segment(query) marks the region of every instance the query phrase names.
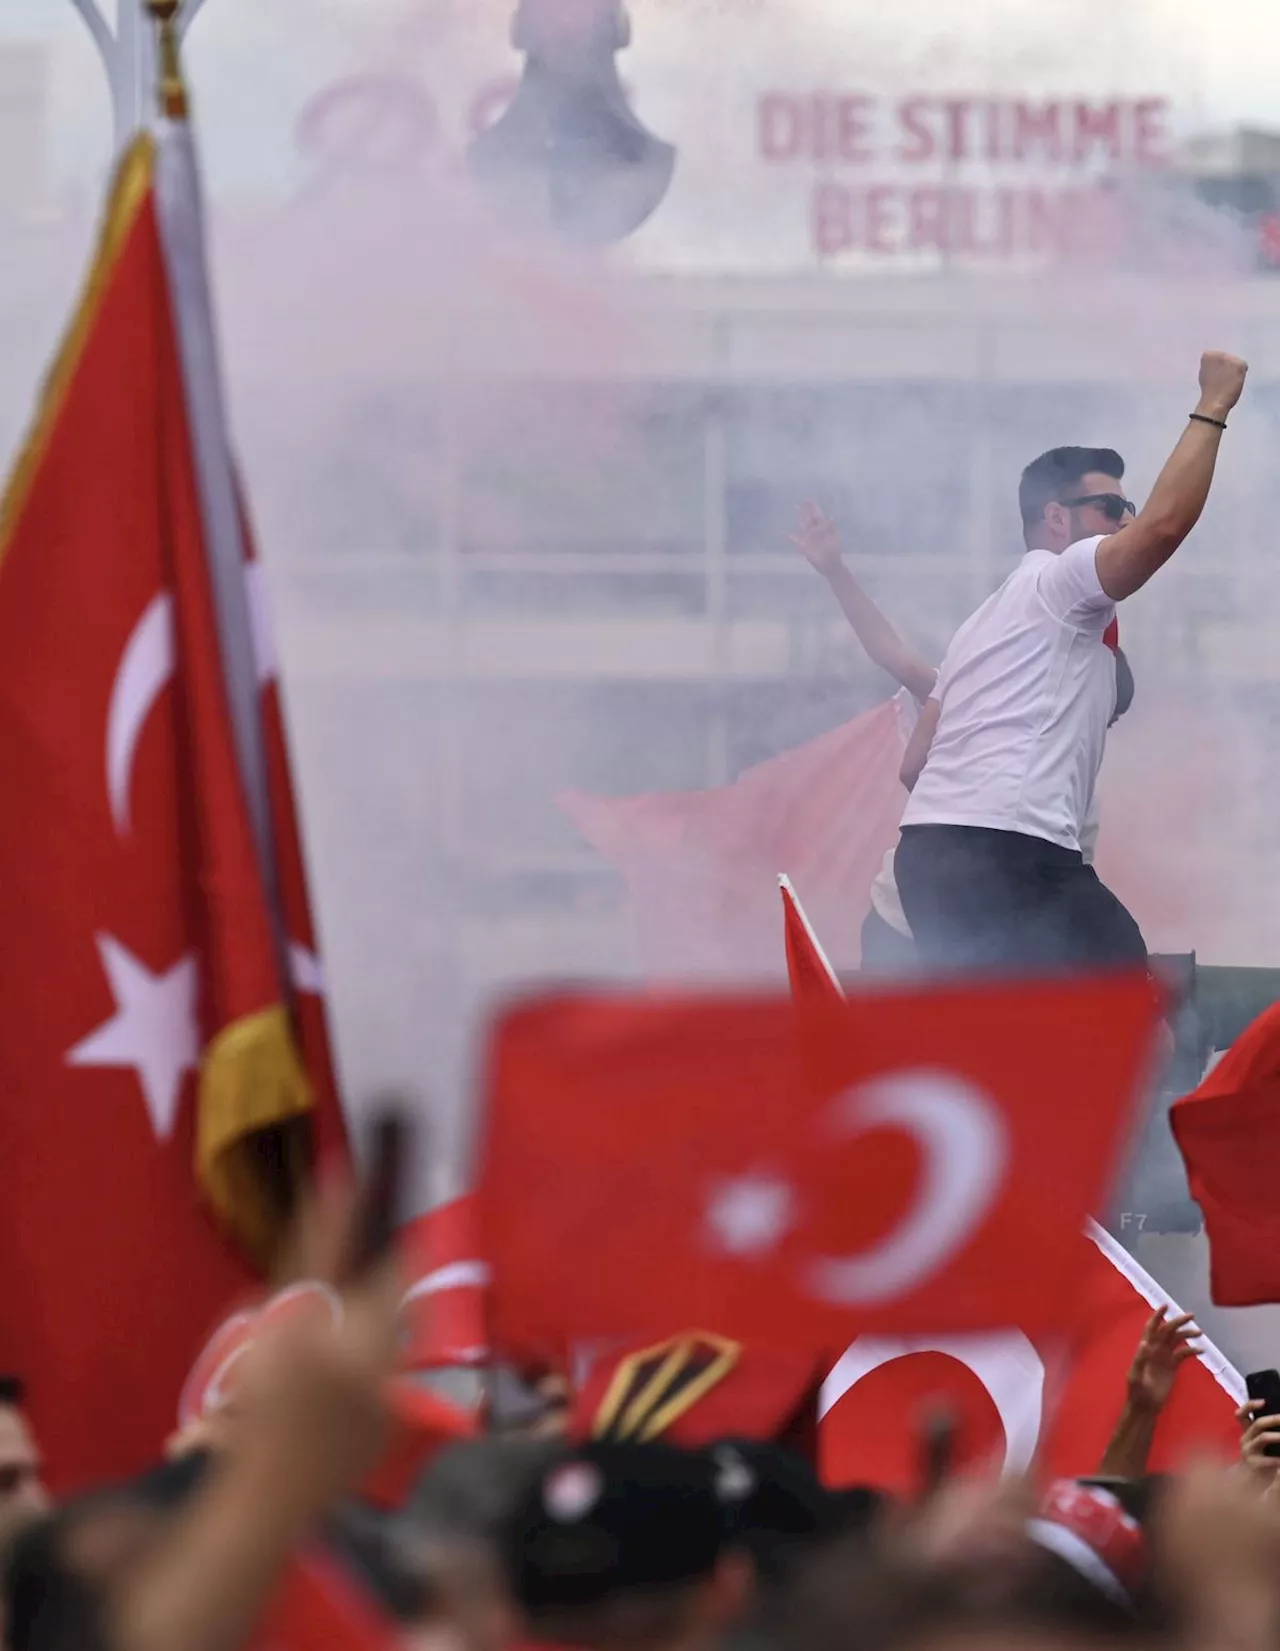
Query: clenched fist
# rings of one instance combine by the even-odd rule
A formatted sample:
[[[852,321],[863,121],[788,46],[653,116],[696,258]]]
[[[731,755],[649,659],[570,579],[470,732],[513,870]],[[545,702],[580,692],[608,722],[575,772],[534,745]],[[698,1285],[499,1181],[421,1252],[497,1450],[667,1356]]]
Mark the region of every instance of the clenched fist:
[[[1202,356],[1199,378],[1201,397],[1198,410],[1208,416],[1223,419],[1238,402],[1242,393],[1248,368],[1243,360],[1222,352],[1208,351]]]

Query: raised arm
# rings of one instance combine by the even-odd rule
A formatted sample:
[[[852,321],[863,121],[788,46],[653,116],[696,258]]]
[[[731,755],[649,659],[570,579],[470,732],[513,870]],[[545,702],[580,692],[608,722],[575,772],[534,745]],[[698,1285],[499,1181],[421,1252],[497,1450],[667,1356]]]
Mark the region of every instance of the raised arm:
[[[909,646],[855,579],[843,561],[837,528],[815,503],[806,503],[800,513],[797,532],[787,536],[815,569],[826,579],[867,656],[922,702],[928,698],[936,681],[936,670]]]
[[[1158,1422],[1171,1397],[1180,1365],[1199,1355],[1195,1343],[1199,1335],[1190,1313],[1168,1318],[1166,1308],[1159,1308],[1147,1323],[1128,1374],[1125,1404],[1098,1470],[1099,1475],[1137,1479],[1146,1473]]]
[[[1173,555],[1197,523],[1208,497],[1227,416],[1240,398],[1248,369],[1243,361],[1219,352],[1208,352],[1201,359],[1199,405],[1158,479],[1145,506],[1133,521],[1099,544],[1096,555],[1097,575],[1104,591],[1114,601],[1123,600],[1142,588]]]

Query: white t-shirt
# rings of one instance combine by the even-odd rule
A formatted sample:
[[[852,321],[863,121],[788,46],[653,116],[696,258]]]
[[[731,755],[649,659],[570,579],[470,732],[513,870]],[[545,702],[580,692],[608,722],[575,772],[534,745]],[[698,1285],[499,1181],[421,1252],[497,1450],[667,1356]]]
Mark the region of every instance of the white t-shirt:
[[[950,824],[1016,831],[1077,851],[1092,801],[1117,692],[1114,659],[1100,640],[1115,615],[1115,604],[1102,589],[1095,564],[1100,536],[1077,542],[1058,555],[1043,549],[1027,552],[1014,572],[956,633],[942,664],[934,694],[942,709],[926,764],[904,813],[903,825]]]

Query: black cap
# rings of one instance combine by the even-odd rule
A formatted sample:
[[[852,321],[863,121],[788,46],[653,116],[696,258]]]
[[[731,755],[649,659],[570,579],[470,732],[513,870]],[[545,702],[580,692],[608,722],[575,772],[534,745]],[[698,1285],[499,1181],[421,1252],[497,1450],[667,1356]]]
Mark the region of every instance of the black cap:
[[[618,1593],[671,1587],[699,1580],[711,1574],[724,1543],[727,1518],[717,1490],[718,1470],[709,1456],[655,1443],[591,1443],[567,1450],[541,1474],[512,1517],[502,1543],[508,1579],[517,1601],[532,1614],[593,1606]]]
[[[801,1545],[833,1536],[844,1529],[844,1499],[825,1488],[810,1463],[797,1454],[773,1442],[748,1439],[723,1439],[707,1449],[717,1472],[717,1490],[726,1511],[729,1537],[734,1544],[749,1551],[763,1574],[780,1570]]]

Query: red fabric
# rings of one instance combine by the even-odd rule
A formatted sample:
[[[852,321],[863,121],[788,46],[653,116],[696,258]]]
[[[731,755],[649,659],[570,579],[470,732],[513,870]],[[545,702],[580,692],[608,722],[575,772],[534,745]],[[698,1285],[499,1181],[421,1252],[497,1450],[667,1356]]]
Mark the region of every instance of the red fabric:
[[[904,1494],[919,1487],[919,1417],[930,1405],[945,1404],[958,1422],[956,1466],[1025,1468],[1038,1449],[1038,1469],[1051,1477],[1096,1473],[1124,1402],[1128,1367],[1154,1306],[1164,1304],[1173,1315],[1181,1310],[1114,1240],[1091,1225],[1079,1240],[1077,1281],[1069,1301],[1065,1334],[1049,1340],[1013,1333],[1000,1337],[954,1338],[935,1350],[899,1342],[853,1343],[829,1380],[819,1437],[822,1473],[832,1484],[871,1483]],[[1151,1471],[1175,1470],[1201,1455],[1232,1459],[1239,1447],[1235,1410],[1243,1395],[1243,1383],[1217,1350],[1209,1346],[1200,1360],[1182,1366],[1171,1401],[1159,1421],[1150,1462]]]
[[[227,715],[179,365],[152,197],[147,194],[126,234],[0,550],[0,770],[9,777],[0,821],[0,976],[0,1162],[7,1166],[0,1208],[0,1362],[29,1381],[31,1413],[57,1488],[136,1471],[156,1456],[173,1421],[181,1379],[218,1308],[251,1276],[202,1210],[192,1172],[194,1076],[188,1072],[171,1134],[155,1128],[135,1067],[71,1066],[67,1055],[118,1013],[99,945],[108,936],[156,978],[195,956],[200,970],[199,1028],[205,1039],[240,1015],[279,998],[266,909]],[[114,820],[105,783],[108,709],[125,649],[150,603],[171,592],[178,677],[157,699],[135,749],[127,831]]]
[[[805,1353],[781,1349],[746,1348],[731,1343],[731,1361],[721,1376],[692,1402],[667,1404],[667,1399],[678,1394],[679,1373],[666,1366],[677,1379],[675,1383],[636,1381],[629,1388],[625,1411],[638,1399],[633,1427],[618,1431],[616,1436],[638,1439],[658,1438],[685,1448],[699,1448],[728,1437],[783,1440],[812,1456],[815,1443],[815,1401],[825,1370],[825,1362]],[[573,1437],[590,1438],[596,1433],[607,1398],[625,1364],[652,1351],[664,1356],[646,1361],[646,1370],[665,1362],[671,1342],[657,1345],[638,1343],[595,1360],[574,1397],[569,1428]],[[696,1333],[675,1340],[695,1349],[701,1339]]]
[[[622,872],[633,898],[641,960],[649,977],[671,980],[699,976],[777,975],[776,878],[784,870],[794,878],[838,968],[856,968],[860,960],[860,925],[869,905],[869,889],[898,831],[906,796],[898,778],[904,747],[896,702],[892,701],[814,740],[743,772],[733,784],[712,790],[610,798],[568,792],[558,800],[586,839]]]
[[[354,1576],[339,1561],[313,1550],[299,1556],[288,1569],[255,1635],[248,1641],[249,1651],[397,1651],[402,1639],[396,1624],[384,1615]]]
[[[287,998],[231,722],[170,290],[147,160],[135,155],[128,175],[138,189],[117,195],[111,238],[7,504],[0,536],[0,769],[8,778],[0,834],[0,1162],[7,1166],[0,1210],[0,1363],[27,1378],[32,1416],[57,1490],[134,1473],[155,1458],[172,1427],[184,1374],[224,1306],[253,1282],[251,1270],[214,1227],[193,1173],[197,1061],[214,1037]],[[302,870],[280,864],[291,912]]]
[[[445,1447],[475,1437],[479,1431],[478,1418],[437,1395],[400,1379],[392,1383],[390,1397],[393,1432],[381,1463],[361,1484],[360,1498],[385,1509],[399,1509],[435,1455]]]
[[[1194,1092],[1178,1101],[1171,1110],[1170,1123],[1187,1168],[1191,1192],[1203,1211],[1210,1249],[1212,1299],[1216,1304],[1233,1307],[1280,1302],[1280,1205],[1277,1201],[1275,1167],[1280,1160],[1280,1007],[1277,1003],[1259,1015]]]
[[[338,1296],[327,1286],[305,1280],[287,1287],[264,1300],[240,1304],[211,1336],[193,1366],[182,1392],[180,1419],[183,1426],[220,1407],[232,1397],[242,1361],[265,1326],[303,1313],[335,1318],[342,1311]],[[389,1387],[393,1429],[383,1459],[361,1488],[362,1497],[384,1507],[398,1507],[431,1458],[443,1446],[475,1435],[476,1418],[453,1404],[407,1380],[397,1379]],[[411,1368],[407,1358],[401,1368]]]
[[[784,915],[784,936],[788,976],[794,1000],[799,1005],[828,1005],[845,1001],[845,994],[814,934],[793,888],[784,880],[781,887]]]
[[[408,1225],[401,1234],[406,1275],[412,1282],[405,1296],[403,1358],[407,1368],[469,1367],[483,1363],[488,1352],[487,1299],[488,1266],[480,1259],[478,1220],[475,1199],[469,1195],[440,1206]]]
[[[750,1343],[822,1350],[844,1345],[852,1328],[959,1330],[1022,1322],[1054,1326],[1075,1267],[1083,1214],[1106,1194],[1150,1051],[1155,1013],[1143,976],[1105,981],[885,992],[834,1008],[802,1037],[789,1001],[754,996],[699,999],[552,997],[516,1008],[496,1023],[489,1058],[487,1139],[479,1198],[486,1252],[495,1272],[491,1310],[496,1345],[527,1349],[613,1335],[656,1338],[694,1325]],[[824,1257],[870,1257],[871,1280],[824,1267]],[[896,1272],[880,1265],[910,1239]]]
[[[1119,632],[1118,619],[1114,619],[1103,634],[1103,643],[1115,652],[1119,649]]]
[[[1143,1531],[1138,1521],[1128,1514],[1113,1494],[1098,1487],[1080,1485],[1075,1479],[1066,1478],[1052,1481],[1038,1508],[1038,1519],[1069,1533],[1088,1547],[1118,1585],[1132,1598],[1143,1582],[1147,1568],[1147,1549]]]

